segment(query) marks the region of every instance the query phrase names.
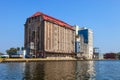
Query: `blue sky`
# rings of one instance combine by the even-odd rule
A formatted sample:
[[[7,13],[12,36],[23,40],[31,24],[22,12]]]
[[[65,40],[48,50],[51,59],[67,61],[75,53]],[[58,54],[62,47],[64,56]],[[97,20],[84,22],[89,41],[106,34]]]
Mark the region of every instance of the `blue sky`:
[[[119,36],[120,32],[120,0],[0,0],[0,52],[4,52],[11,47],[20,47],[24,46],[24,25],[26,18],[30,16],[36,12],[39,11],[64,21],[72,25],[78,24],[80,27],[84,27],[91,28],[94,32],[94,47],[99,47],[101,52],[103,53],[106,52],[120,52],[120,42],[119,44],[120,38]]]

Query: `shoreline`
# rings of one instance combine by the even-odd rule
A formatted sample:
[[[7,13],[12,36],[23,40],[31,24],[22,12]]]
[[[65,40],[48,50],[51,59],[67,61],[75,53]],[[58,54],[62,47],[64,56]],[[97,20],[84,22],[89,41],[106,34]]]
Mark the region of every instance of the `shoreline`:
[[[51,59],[47,58],[0,58],[0,63],[5,62],[34,62],[47,61],[76,61],[78,59],[62,59],[56,58],[57,59],[52,58],[54,59],[50,58]]]
[[[72,58],[72,59],[67,58],[63,59],[57,58],[0,58],[0,63],[4,62],[2,63],[7,62],[34,62],[47,61],[105,61],[107,59],[92,59],[84,60]],[[108,61],[110,60],[114,60],[112,59],[108,59]]]

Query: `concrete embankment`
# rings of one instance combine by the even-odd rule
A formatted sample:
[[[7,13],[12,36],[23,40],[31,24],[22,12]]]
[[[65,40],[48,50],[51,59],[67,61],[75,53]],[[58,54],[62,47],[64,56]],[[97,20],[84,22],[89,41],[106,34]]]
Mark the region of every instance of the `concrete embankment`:
[[[57,58],[59,59],[55,58],[57,59],[52,58],[54,59],[50,58],[26,58],[28,59],[24,58],[26,59],[22,58],[0,58],[0,62],[32,62],[45,61],[59,61],[70,60],[68,61],[77,60],[73,58],[74,59],[63,59]]]

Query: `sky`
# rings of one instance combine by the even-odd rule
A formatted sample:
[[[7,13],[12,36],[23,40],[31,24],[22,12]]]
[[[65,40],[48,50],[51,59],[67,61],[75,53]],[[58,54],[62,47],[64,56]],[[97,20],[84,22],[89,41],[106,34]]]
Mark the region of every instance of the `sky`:
[[[35,13],[39,11],[56,18],[61,20],[71,25],[78,25],[81,27],[86,27],[92,29],[94,33],[94,47],[98,47],[101,53],[112,52],[120,52],[120,45],[119,40],[120,42],[120,35],[119,37],[120,31],[120,0],[0,0],[0,52],[6,53],[6,50],[12,47],[20,47],[24,46],[24,26],[26,19]]]

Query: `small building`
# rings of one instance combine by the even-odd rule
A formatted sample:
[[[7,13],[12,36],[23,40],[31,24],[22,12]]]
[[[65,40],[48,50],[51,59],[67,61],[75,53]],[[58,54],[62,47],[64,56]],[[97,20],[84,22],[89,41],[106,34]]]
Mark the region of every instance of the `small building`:
[[[5,54],[0,52],[0,58],[9,58],[9,55]]]
[[[9,58],[9,55],[5,54],[1,54],[3,55],[0,55],[0,58]]]
[[[2,55],[4,54],[0,52],[0,55]]]
[[[35,57],[50,58],[61,57],[66,58],[64,57],[69,58],[75,57],[75,31],[72,26],[62,21],[52,17],[40,12],[36,12],[36,13],[31,16],[32,17],[27,18],[27,19],[24,26],[25,30],[25,35],[24,46],[26,51],[26,55],[29,57]]]
[[[117,59],[117,54],[115,53],[108,53],[104,54],[104,59]]]
[[[100,55],[99,48],[95,47],[94,49],[93,47],[93,59],[99,59],[99,53]]]
[[[23,58],[23,55],[21,54],[14,54],[16,55],[11,55],[8,57],[13,58]]]

